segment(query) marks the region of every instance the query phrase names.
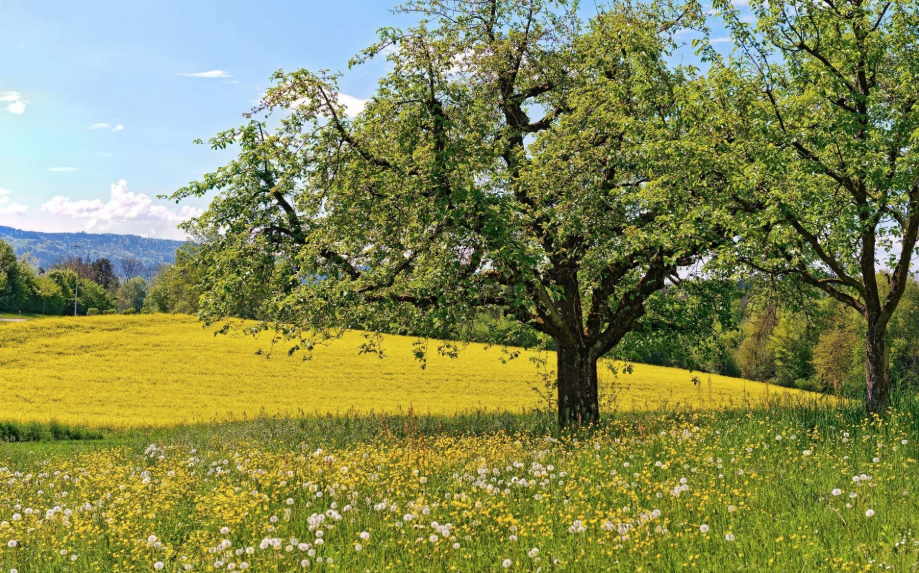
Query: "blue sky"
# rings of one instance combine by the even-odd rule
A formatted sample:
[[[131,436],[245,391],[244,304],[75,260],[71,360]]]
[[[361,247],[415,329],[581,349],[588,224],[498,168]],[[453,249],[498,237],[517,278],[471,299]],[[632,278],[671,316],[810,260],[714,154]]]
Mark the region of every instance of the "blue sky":
[[[132,2],[118,1],[0,0],[0,224],[31,230],[128,233],[167,238],[183,238],[174,224],[206,206],[204,200],[176,205],[155,198],[167,194],[225,163],[233,150],[221,153],[191,143],[243,122],[241,114],[251,108],[270,83],[268,79],[276,69],[345,69],[348,58],[375,40],[378,27],[407,24],[407,17],[391,14],[389,0],[266,0],[256,3],[231,0]],[[385,63],[378,62],[347,73],[341,84],[342,92],[357,99],[370,97]]]
[[[378,27],[400,23],[400,18],[388,12],[389,3],[376,0],[302,0],[297,2],[173,1],[144,2],[17,0],[0,2],[0,224],[33,230],[110,232],[181,238],[174,227],[183,207],[155,199],[157,195],[169,193],[224,163],[230,156],[191,143],[243,122],[242,113],[251,107],[269,85],[268,77],[277,69],[343,69],[349,57],[373,41]],[[344,78],[341,91],[360,99],[371,95],[380,71],[366,66]],[[204,203],[188,202],[189,207],[204,208]],[[206,77],[186,76],[214,71]]]

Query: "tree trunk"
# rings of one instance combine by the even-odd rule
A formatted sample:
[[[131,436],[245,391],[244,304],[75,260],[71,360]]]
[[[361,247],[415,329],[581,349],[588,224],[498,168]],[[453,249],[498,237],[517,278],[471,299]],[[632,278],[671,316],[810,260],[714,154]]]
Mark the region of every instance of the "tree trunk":
[[[564,428],[570,425],[587,425],[599,420],[599,401],[598,392],[597,361],[586,348],[576,345],[566,345],[559,342],[557,356],[558,418],[560,427]]]
[[[890,390],[889,385],[889,348],[886,338],[887,331],[886,324],[880,324],[879,317],[868,315],[867,320],[866,347],[866,407],[868,412],[883,415],[886,409]]]

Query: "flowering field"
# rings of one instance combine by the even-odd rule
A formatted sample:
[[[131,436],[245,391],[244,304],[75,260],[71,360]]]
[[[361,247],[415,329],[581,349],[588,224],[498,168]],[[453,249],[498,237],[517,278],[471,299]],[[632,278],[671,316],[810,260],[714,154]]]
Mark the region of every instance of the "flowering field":
[[[352,427],[338,423],[317,433],[277,422],[248,422],[245,427],[274,437],[255,441],[221,431],[175,434],[166,439],[81,450],[59,445],[44,449],[25,444],[0,446],[0,570],[5,572],[240,571],[340,570],[345,571],[638,571],[687,570],[714,571],[915,570],[919,557],[919,467],[916,462],[916,413],[899,413],[885,423],[857,422],[858,412],[799,408],[736,412],[619,415],[594,433],[560,439],[544,432],[413,432],[409,425],[398,438],[379,426],[355,440]]]
[[[235,334],[216,337],[191,316],[145,315],[44,319],[46,320],[0,325],[0,420],[58,422],[74,425],[121,428],[163,426],[278,415],[408,412],[450,415],[463,412],[532,410],[542,404],[533,387],[542,385],[531,352],[502,364],[503,348],[470,344],[454,359],[438,356],[435,342],[431,342],[426,370],[422,370],[412,353],[413,338],[387,337],[384,343],[385,359],[357,353],[365,338],[354,332],[316,350],[311,361],[287,356],[286,347],[277,347],[270,359],[255,352],[269,350],[269,341]],[[689,371],[635,364],[634,373],[616,376],[601,368],[603,389],[620,411],[738,406],[778,396],[807,397],[804,393],[716,375],[700,375],[701,383],[693,384]],[[554,356],[544,356],[554,367]]]

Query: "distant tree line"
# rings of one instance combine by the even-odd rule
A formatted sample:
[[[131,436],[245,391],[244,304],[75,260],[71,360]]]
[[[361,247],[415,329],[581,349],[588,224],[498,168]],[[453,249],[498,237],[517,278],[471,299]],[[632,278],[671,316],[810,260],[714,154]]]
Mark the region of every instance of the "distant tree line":
[[[864,393],[866,371],[865,354],[867,323],[861,314],[829,296],[815,293],[789,281],[783,282],[762,281],[753,283],[738,283],[732,295],[730,320],[717,324],[708,340],[689,349],[678,345],[658,342],[650,344],[640,340],[631,341],[617,349],[617,357],[644,363],[694,369],[837,395],[858,397]],[[907,389],[919,388],[919,283],[912,279],[907,284],[901,301],[891,319],[885,340],[889,348],[889,369],[892,386]]]
[[[15,313],[19,312],[49,315],[72,315],[75,302],[77,315],[108,313],[135,313],[143,310],[150,286],[140,275],[144,270],[142,262],[132,258],[120,260],[120,274],[109,259],[84,260],[79,257],[64,257],[47,269],[40,268],[32,257],[27,254],[17,258],[13,249],[7,242],[0,240],[0,312]]]

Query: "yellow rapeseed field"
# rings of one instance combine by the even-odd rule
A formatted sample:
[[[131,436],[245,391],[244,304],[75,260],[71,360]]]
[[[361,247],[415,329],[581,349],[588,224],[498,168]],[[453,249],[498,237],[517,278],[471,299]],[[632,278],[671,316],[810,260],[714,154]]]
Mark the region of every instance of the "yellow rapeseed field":
[[[0,325],[0,420],[56,422],[110,428],[149,427],[281,415],[380,413],[454,414],[477,411],[525,411],[542,405],[535,388],[543,386],[531,352],[504,364],[502,348],[470,344],[455,359],[439,356],[432,341],[426,369],[422,370],[412,353],[413,338],[391,336],[384,339],[385,358],[357,353],[364,339],[361,333],[350,333],[316,350],[310,361],[288,356],[284,348],[276,348],[270,359],[255,352],[268,349],[268,342],[236,333],[221,337],[189,316],[145,315],[65,318]],[[738,379],[697,373],[700,383],[694,384],[688,371],[635,364],[633,373],[615,375],[602,368],[601,383],[606,397],[614,397],[615,408],[623,411],[694,407],[724,407],[759,402],[769,396],[805,394]],[[548,364],[554,365],[554,356],[547,355]]]

